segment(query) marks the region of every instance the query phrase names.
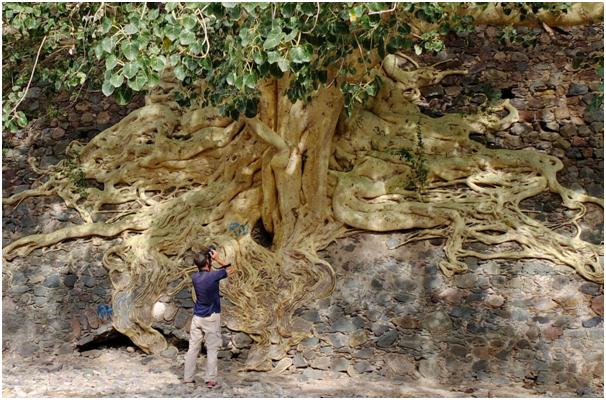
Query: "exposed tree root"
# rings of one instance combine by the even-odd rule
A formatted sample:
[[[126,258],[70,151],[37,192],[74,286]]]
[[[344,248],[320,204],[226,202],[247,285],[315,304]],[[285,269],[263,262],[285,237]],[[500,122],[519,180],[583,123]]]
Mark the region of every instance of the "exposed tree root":
[[[165,338],[151,327],[153,304],[162,296],[171,295],[189,285],[192,267],[183,263],[187,254],[213,242],[221,247],[239,272],[221,287],[225,297],[224,320],[228,328],[249,333],[255,341],[246,369],[271,370],[271,361],[283,358],[290,347],[311,334],[311,324],[292,315],[301,306],[331,293],[335,284],[335,272],[316,252],[354,229],[377,231],[423,229],[409,236],[409,240],[446,236],[445,257],[439,267],[448,276],[467,269],[462,257],[497,258],[541,258],[568,265],[590,281],[603,282],[602,247],[559,234],[519,210],[520,201],[548,190],[559,194],[565,207],[584,213],[584,203],[592,202],[603,207],[603,200],[580,194],[560,186],[555,175],[563,166],[557,158],[533,151],[490,150],[469,139],[469,134],[505,129],[518,119],[517,112],[506,100],[500,107],[478,115],[448,115],[435,119],[422,114],[416,104],[419,87],[465,71],[439,71],[432,67],[403,72],[398,56],[389,55],[377,71],[383,82],[380,93],[365,107],[359,107],[350,119],[339,114],[344,101],[337,89],[320,89],[308,104],[290,102],[283,95],[288,78],[263,85],[260,111],[257,118],[234,121],[222,117],[212,108],[183,110],[168,98],[175,85],[164,81],[165,91],[149,95],[146,105],[84,145],[74,142],[67,150],[72,163],[63,162],[46,172],[50,179],[42,187],[4,200],[4,205],[13,205],[30,196],[57,194],[80,213],[85,223],[46,234],[24,237],[3,248],[7,260],[71,238],[92,236],[113,237],[122,234],[122,242],[106,251],[103,261],[113,285],[114,326],[145,351],[158,352],[166,348]],[[521,250],[481,253],[465,247],[474,241],[491,245],[515,243]],[[259,218],[274,240],[269,249],[257,244],[250,235]],[[85,179],[98,181],[103,188],[78,187],[73,178],[74,163]],[[110,221],[98,222],[103,205],[115,205],[116,216]]]

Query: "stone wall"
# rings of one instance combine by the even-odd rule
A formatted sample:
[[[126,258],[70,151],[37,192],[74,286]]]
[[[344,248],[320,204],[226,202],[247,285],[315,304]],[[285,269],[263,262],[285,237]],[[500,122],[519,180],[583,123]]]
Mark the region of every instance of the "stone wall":
[[[568,268],[541,261],[482,261],[468,257],[469,272],[447,279],[436,266],[443,255],[441,240],[427,241],[394,248],[401,241],[400,233],[380,234],[367,233],[338,241],[322,253],[337,271],[337,288],[332,295],[297,311],[297,321],[313,335],[289,352],[290,362],[281,365],[312,378],[334,374],[376,374],[379,379],[426,380],[456,384],[488,381],[524,385],[548,393],[600,396],[603,390],[603,286],[585,281]],[[449,112],[467,112],[480,109],[488,96],[507,98],[520,110],[521,120],[508,130],[475,138],[489,146],[515,149],[532,148],[560,157],[565,165],[558,178],[569,187],[603,198],[603,113],[586,110],[600,84],[593,67],[583,64],[594,51],[603,52],[603,27],[574,28],[556,32],[554,38],[539,30],[537,48],[499,45],[495,28],[480,29],[469,38],[451,39],[447,52],[437,57],[421,56],[421,65],[452,58],[448,68],[468,68],[469,75],[449,77],[439,85],[423,88],[424,111],[433,115]],[[12,273],[3,273],[3,351],[17,351],[26,357],[41,352],[68,352],[112,334],[110,281],[101,263],[102,253],[111,243],[95,239],[74,241],[9,262]],[[3,197],[40,184],[26,161],[29,152],[45,167],[64,157],[64,148],[73,138],[86,141],[142,104],[140,98],[127,107],[119,107],[98,93],[86,93],[72,105],[69,98],[43,99],[34,92],[26,106],[40,109],[47,118],[15,135],[3,133]],[[27,199],[16,207],[3,207],[3,240],[5,244],[27,234],[46,232],[80,221],[76,212],[65,208],[59,198]],[[154,307],[155,326],[176,343],[187,340],[192,305],[190,290],[182,290],[174,298],[162,297]],[[220,358],[245,361],[252,341],[246,334],[224,330],[224,345]],[[557,196],[544,194],[523,203],[542,220],[555,221],[564,211]],[[582,238],[599,244],[603,237],[603,209],[588,205],[588,216],[581,221]],[[174,356],[184,348],[170,348],[165,355]]]

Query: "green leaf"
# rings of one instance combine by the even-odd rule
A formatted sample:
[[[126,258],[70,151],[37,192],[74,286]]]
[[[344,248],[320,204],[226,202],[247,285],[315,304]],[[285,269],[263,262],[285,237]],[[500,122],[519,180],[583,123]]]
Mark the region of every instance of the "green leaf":
[[[276,51],[271,51],[267,52],[267,61],[271,64],[277,63],[280,58],[280,53]]]
[[[174,25],[167,25],[165,28],[164,33],[167,38],[171,40],[169,41],[174,41],[179,36],[180,30],[178,26]]]
[[[196,25],[196,19],[194,18],[190,15],[186,15],[182,18],[181,23],[183,27],[183,28],[189,31],[193,30]]]
[[[115,44],[115,40],[113,38],[105,37],[101,42],[101,44],[102,50],[108,53],[111,53],[114,48]]]
[[[230,8],[228,14],[227,12],[227,17],[224,22],[227,21],[235,21],[239,19],[240,15],[240,9],[239,4],[237,4],[232,8]]]
[[[292,31],[283,38],[284,42],[289,42],[295,38],[299,33],[299,30],[295,28],[296,29],[292,29]]]
[[[110,30],[112,26],[112,21],[107,17],[105,17],[102,19],[101,28],[103,34],[107,34]]]
[[[144,72],[140,72],[134,79],[129,79],[128,84],[129,87],[135,91],[139,91],[144,87],[147,82],[147,77]]]
[[[124,65],[123,69],[123,73],[126,78],[130,79],[136,75],[140,68],[140,65],[136,62],[129,62]]]
[[[185,69],[184,69],[183,65],[179,65],[175,67],[174,72],[175,76],[179,81],[183,81],[185,79],[186,75]]]
[[[132,35],[138,32],[139,30],[136,25],[130,23],[126,25],[123,27],[124,31],[127,35]]]
[[[155,22],[159,15],[159,11],[157,8],[153,8],[155,9],[150,10],[147,15],[147,19]]]
[[[379,88],[377,84],[374,82],[365,87],[365,92],[370,96],[375,96],[378,92]]]
[[[278,46],[283,38],[283,34],[280,28],[273,28],[268,35],[263,45],[264,50],[270,50]]]
[[[132,98],[133,93],[131,89],[127,87],[121,87],[115,91],[114,96],[115,100],[118,105],[126,105]]]
[[[251,73],[252,74],[249,74],[245,75],[243,81],[244,85],[252,89],[253,89],[256,87],[257,79],[256,75]]]
[[[226,83],[229,85],[234,85],[235,79],[235,73],[233,72],[228,74],[227,73],[226,79]]]
[[[297,46],[290,49],[289,55],[292,62],[298,64],[308,62],[310,62],[313,55],[313,49],[310,44],[305,46]]]
[[[110,83],[112,82],[105,80],[102,86],[102,91],[105,96],[109,96],[114,93],[115,87]]]
[[[104,53],[103,48],[101,43],[99,42],[94,48],[95,55],[98,60],[100,60]]]
[[[26,126],[28,122],[27,118],[23,111],[18,111],[16,114],[16,121],[18,126],[22,128]]]
[[[241,29],[238,36],[240,37],[241,45],[244,47],[248,46],[251,40],[251,36],[249,34],[249,29],[245,27]]]
[[[173,54],[169,57],[170,65],[175,66],[176,66],[180,63],[181,59],[181,56],[178,54]]]
[[[184,30],[180,32],[179,36],[179,40],[181,45],[189,45],[195,42],[196,40],[196,36],[193,32]]]
[[[162,55],[160,55],[160,56],[152,58],[150,64],[151,68],[155,71],[159,72],[163,70],[165,66],[166,62],[166,58]]]
[[[242,5],[246,12],[253,17],[255,17],[257,16],[257,12],[256,11],[257,5],[254,3],[243,3]]]
[[[122,73],[120,72],[121,73],[112,74],[111,78],[110,79],[110,83],[116,88],[121,86],[124,81],[124,77]]]
[[[198,66],[198,64],[193,58],[189,57],[185,57],[182,62],[183,62],[183,65],[190,71],[195,72],[195,71]]]
[[[138,45],[134,42],[126,41],[124,42],[123,42],[121,46],[121,50],[123,54],[127,59],[127,60],[132,61],[136,59],[139,52],[138,49]]]
[[[265,58],[265,54],[260,52],[257,52],[253,53],[253,59],[256,64],[259,65],[263,64],[266,60]]]
[[[423,51],[421,46],[420,46],[417,44],[414,45],[415,54],[420,55],[421,55]]]
[[[312,16],[316,14],[317,10],[317,6],[313,3],[306,2],[304,3],[300,3],[300,8],[303,13],[308,16]]]
[[[351,9],[350,8],[349,15],[350,21],[354,22],[364,14],[364,11],[363,6],[357,6]]]
[[[241,89],[244,89],[244,77],[240,75],[236,75],[234,84],[237,88]]]
[[[106,70],[112,70],[117,64],[118,59],[117,58],[114,54],[111,54],[106,58],[105,63]]]
[[[292,2],[287,2],[289,3],[284,3],[281,7],[281,12],[283,17],[288,18],[290,18],[294,14],[297,4],[298,3]]]
[[[202,53],[203,49],[200,41],[196,41],[190,45],[189,44],[189,48],[190,54],[194,55],[198,55]]]
[[[76,73],[75,76],[79,81],[79,84],[83,84],[85,81],[87,77],[85,73],[81,71],[80,71]]]
[[[170,12],[174,10],[179,4],[180,3],[174,2],[169,2],[165,4],[165,7],[166,11]]]
[[[158,73],[153,72],[149,74],[148,79],[148,87],[152,88],[158,85],[160,81],[160,78]]]
[[[278,61],[278,65],[281,71],[283,72],[287,72],[289,69],[289,67],[290,65],[288,60],[284,58],[280,58]]]

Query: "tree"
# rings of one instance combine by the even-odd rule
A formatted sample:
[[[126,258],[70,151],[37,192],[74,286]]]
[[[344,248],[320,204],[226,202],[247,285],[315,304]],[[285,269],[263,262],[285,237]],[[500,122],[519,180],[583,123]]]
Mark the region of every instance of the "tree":
[[[485,258],[544,258],[573,267],[587,279],[602,282],[601,247],[560,235],[520,211],[519,201],[547,190],[559,193],[566,207],[577,210],[576,220],[584,215],[586,201],[603,206],[603,200],[573,192],[557,183],[556,174],[563,164],[555,157],[528,151],[490,150],[469,139],[469,133],[505,129],[517,120],[517,111],[507,102],[476,115],[448,115],[434,119],[419,112],[419,88],[463,71],[418,66],[406,52],[441,51],[445,34],[468,34],[476,23],[537,25],[542,26],[586,23],[603,18],[602,4],[496,3],[490,5],[422,3],[391,4],[295,3],[119,4],[5,4],[4,52],[17,41],[30,43],[28,52],[16,52],[5,62],[5,80],[16,82],[14,93],[27,86],[15,67],[37,52],[33,76],[69,87],[89,80],[120,101],[127,101],[134,91],[148,90],[146,105],[85,144],[74,142],[66,152],[68,159],[43,172],[50,178],[41,186],[3,200],[8,206],[30,196],[59,195],[82,215],[83,223],[47,234],[26,236],[3,248],[6,260],[76,237],[123,235],[124,241],[108,249],[103,260],[113,283],[114,326],[145,351],[163,351],[166,340],[150,326],[151,307],[160,296],[177,292],[190,282],[182,264],[185,255],[213,242],[223,247],[238,266],[239,274],[223,291],[227,299],[226,323],[229,328],[249,333],[256,342],[246,367],[265,371],[293,345],[309,335],[303,320],[291,317],[305,302],[331,294],[335,281],[333,268],[316,253],[335,239],[358,229],[380,231],[421,228],[410,234],[410,241],[439,236],[448,237],[441,269],[447,275],[466,270],[463,256]],[[469,240],[492,244],[517,242],[519,251],[480,253],[463,248]],[[267,248],[253,239],[251,227],[259,225],[273,239]],[[15,104],[3,114],[6,123],[24,124]],[[114,205],[119,212],[109,221],[98,213],[103,205]],[[85,186],[86,178],[101,183],[103,189]],[[70,58],[52,59],[62,52],[74,55]]]

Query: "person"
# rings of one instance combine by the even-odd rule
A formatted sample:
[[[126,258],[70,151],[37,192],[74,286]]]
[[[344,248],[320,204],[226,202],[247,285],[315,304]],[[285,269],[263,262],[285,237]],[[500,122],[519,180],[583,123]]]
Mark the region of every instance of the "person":
[[[205,381],[208,388],[217,387],[217,353],[222,343],[220,313],[221,309],[220,304],[219,281],[233,274],[233,267],[223,261],[214,247],[210,246],[206,252],[195,254],[194,263],[199,270],[192,275],[192,281],[196,296],[196,300],[190,330],[189,348],[185,359],[184,378],[184,383],[193,383],[196,369],[196,362],[204,337],[207,350],[207,363]],[[212,271],[211,267],[213,260],[220,264],[222,268]]]

